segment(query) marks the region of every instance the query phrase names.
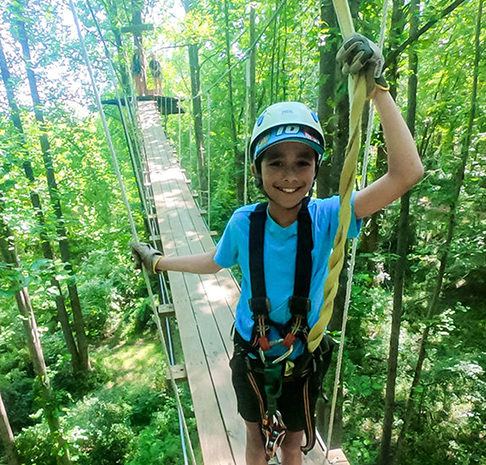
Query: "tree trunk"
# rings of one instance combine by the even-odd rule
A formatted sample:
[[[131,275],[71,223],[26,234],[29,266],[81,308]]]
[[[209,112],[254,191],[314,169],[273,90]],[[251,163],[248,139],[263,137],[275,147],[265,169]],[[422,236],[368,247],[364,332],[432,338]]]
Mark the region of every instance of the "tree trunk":
[[[446,238],[442,250],[439,269],[434,291],[429,305],[426,317],[427,325],[422,334],[419,354],[405,413],[404,421],[398,442],[394,463],[400,463],[405,451],[406,437],[414,412],[414,400],[420,380],[423,366],[426,356],[426,350],[428,339],[433,323],[429,323],[437,312],[449,253],[453,238],[456,221],[456,215],[459,198],[464,179],[465,171],[468,160],[477,106],[477,97],[479,66],[482,50],[480,41],[483,0],[479,0],[475,39],[475,52],[473,72],[473,81],[471,93],[468,127],[461,143],[461,162],[455,176],[452,197],[450,205],[450,215]]]
[[[207,193],[208,189],[207,169],[205,156],[203,132],[202,107],[200,91],[200,71],[198,53],[198,44],[192,44],[188,46],[189,62],[191,78],[191,84],[193,107],[194,124],[198,175],[199,189]]]
[[[68,446],[61,433],[59,421],[57,414],[56,401],[51,389],[40,339],[35,318],[27,288],[23,287],[22,278],[16,284],[12,283],[16,290],[15,294],[18,307],[26,335],[29,352],[31,356],[41,395],[41,399],[45,416],[53,441],[56,458],[58,465],[70,465],[71,463]],[[21,265],[16,254],[13,242],[13,233],[4,221],[1,215],[4,206],[3,201],[0,205],[0,248],[3,259],[11,267],[19,269]]]
[[[284,9],[283,14],[284,36],[284,40],[282,50],[281,71],[282,93],[282,97],[281,101],[287,101],[288,83],[288,77],[286,71],[286,59],[287,55],[288,35],[287,27],[288,21],[288,17],[287,19],[288,14],[287,9]],[[278,99],[278,93],[277,96]]]
[[[57,218],[56,230],[60,238],[59,243],[61,255],[66,270],[69,274],[69,279],[67,285],[72,310],[78,348],[82,365],[82,371],[86,372],[91,369],[88,352],[88,343],[86,338],[84,321],[79,296],[77,290],[76,279],[73,271],[68,240],[56,181],[54,172],[52,159],[50,153],[50,144],[47,135],[40,98],[38,93],[36,77],[32,67],[28,37],[24,21],[16,21],[17,36],[18,40],[21,45],[23,53],[29,85],[34,106],[34,111],[35,117],[39,124],[41,132],[40,137],[40,142],[48,183],[49,192],[51,203]]]
[[[336,126],[335,111],[335,101],[336,71],[335,58],[338,48],[338,30],[332,0],[324,0],[321,4],[321,11],[320,15],[322,27],[328,29],[325,43],[320,48],[319,77],[318,111],[319,117],[323,130],[327,149],[325,154],[329,154],[321,164],[317,181],[317,197],[322,198],[328,197],[337,190],[331,186],[331,164]]]
[[[188,46],[188,52],[191,82],[191,87],[193,107],[193,112],[195,133],[195,137],[197,160],[197,169],[199,188],[201,191],[208,192],[207,166],[206,165],[203,132],[202,107],[200,91],[201,90],[200,73],[198,50],[198,45],[194,43]],[[195,2],[191,0],[181,0],[186,13],[189,13],[195,5]]]
[[[230,26],[228,5],[227,0],[224,0],[225,31],[226,47],[226,54],[228,74],[229,111],[230,117],[232,142],[233,146],[235,165],[236,191],[237,201],[240,206],[244,203],[244,185],[245,181],[244,176],[244,151],[238,150],[236,124],[235,119],[233,97],[233,90],[231,64],[231,44],[229,32]]]
[[[395,392],[397,372],[400,330],[403,307],[403,297],[405,277],[408,260],[408,249],[410,232],[409,225],[410,191],[402,195],[400,215],[397,234],[398,241],[397,250],[398,258],[395,269],[392,322],[389,349],[387,381],[385,399],[385,410],[383,426],[383,432],[378,463],[380,465],[388,465],[390,461],[390,454],[391,440],[395,407]],[[412,135],[415,136],[415,125],[417,101],[418,71],[418,56],[415,47],[411,47],[409,53],[408,105],[407,110],[407,124]],[[414,34],[419,24],[419,0],[412,0],[410,4],[410,26],[409,33]]]
[[[250,122],[249,127],[252,128],[256,120],[256,54],[257,50],[255,24],[255,10],[253,4],[251,4],[250,15],[250,46],[253,46],[250,53],[250,83],[249,104]]]
[[[17,451],[13,434],[10,425],[6,409],[0,392],[0,438],[4,446],[6,456],[8,465],[22,465]]]
[[[270,71],[270,104],[272,104],[276,101],[274,99],[275,77],[275,62],[276,46],[277,34],[278,14],[274,19],[273,27],[272,48],[271,56]],[[278,8],[278,5],[275,7]]]
[[[24,158],[23,167],[25,175],[29,181],[31,189],[30,192],[30,197],[39,225],[39,235],[44,258],[49,259],[53,264],[54,258],[54,254],[46,233],[45,220],[41,202],[38,194],[34,187],[34,175],[32,166],[28,156],[22,122],[21,123],[20,112],[16,102],[13,85],[3,49],[3,46],[0,40],[0,69],[6,90],[7,97],[11,112],[11,119],[14,126],[17,129]],[[69,320],[69,316],[66,309],[65,300],[61,286],[56,277],[56,270],[52,271],[50,281],[52,286],[58,291],[55,299],[57,312],[57,317],[60,323],[71,359],[72,366],[75,373],[81,371],[82,364]]]

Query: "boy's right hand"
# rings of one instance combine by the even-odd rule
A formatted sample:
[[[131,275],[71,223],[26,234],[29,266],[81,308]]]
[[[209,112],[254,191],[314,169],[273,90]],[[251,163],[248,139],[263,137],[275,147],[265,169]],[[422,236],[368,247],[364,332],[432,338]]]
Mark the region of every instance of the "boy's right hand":
[[[151,246],[150,244],[142,242],[131,242],[130,245],[132,250],[132,254],[135,264],[135,269],[142,269],[142,263],[146,269],[155,274],[156,272],[156,266],[162,257],[163,259],[163,254],[159,251]]]
[[[379,48],[371,41],[361,34],[355,33],[346,40],[336,55],[336,59],[341,66],[344,75],[362,73],[366,76],[367,84],[367,93],[370,98],[376,86],[381,89],[388,90],[389,88],[388,84],[384,78],[382,72],[384,62],[384,58]]]

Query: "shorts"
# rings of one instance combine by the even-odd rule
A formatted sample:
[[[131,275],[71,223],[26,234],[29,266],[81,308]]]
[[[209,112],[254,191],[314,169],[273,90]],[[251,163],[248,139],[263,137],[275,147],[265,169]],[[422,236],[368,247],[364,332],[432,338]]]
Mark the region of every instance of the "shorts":
[[[312,368],[307,376],[301,377],[288,376],[282,379],[282,392],[277,402],[279,411],[282,415],[282,419],[288,430],[295,432],[305,430],[310,426],[306,424],[306,418],[311,420],[313,429],[316,402],[322,389],[322,383],[325,372],[329,366],[332,354],[332,345],[326,354],[328,359],[323,363],[319,356],[310,361]],[[230,363],[232,374],[232,381],[237,399],[238,411],[244,420],[251,422],[262,422],[262,409],[264,414],[267,408],[265,397],[263,365],[262,360],[249,357],[236,342],[235,351]],[[257,393],[254,386],[258,386],[260,397]],[[237,340],[242,337],[236,334]]]

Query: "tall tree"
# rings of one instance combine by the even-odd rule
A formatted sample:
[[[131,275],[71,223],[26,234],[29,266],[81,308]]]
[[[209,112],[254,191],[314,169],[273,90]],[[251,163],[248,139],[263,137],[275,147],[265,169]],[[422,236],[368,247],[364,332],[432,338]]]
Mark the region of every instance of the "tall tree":
[[[67,284],[73,316],[75,330],[82,370],[86,373],[90,368],[88,349],[88,343],[85,331],[84,319],[71,260],[71,255],[67,231],[65,225],[57,182],[55,176],[50,144],[47,133],[42,106],[38,90],[37,81],[32,62],[28,35],[23,17],[24,9],[21,5],[19,10],[14,12],[14,35],[21,45],[30,89],[34,107],[34,115],[40,126],[40,144],[47,176],[50,200],[57,219],[56,227],[59,237],[59,245],[62,259],[66,270],[69,274],[69,279]]]
[[[428,339],[433,326],[433,319],[439,308],[444,278],[457,220],[457,211],[459,204],[459,199],[464,180],[466,168],[470,153],[470,148],[474,127],[477,108],[478,84],[480,66],[480,60],[483,50],[481,43],[481,31],[483,7],[483,0],[479,0],[474,43],[473,80],[471,88],[468,124],[461,141],[461,154],[460,163],[453,180],[452,193],[450,202],[449,219],[445,241],[441,248],[440,264],[434,288],[427,311],[425,328],[422,334],[420,348],[411,388],[408,399],[402,428],[398,441],[396,454],[394,458],[394,463],[400,463],[406,449],[406,437],[414,412],[414,403],[422,373],[423,364],[427,355],[427,349]]]
[[[409,190],[401,198],[400,216],[397,228],[397,251],[398,259],[396,264],[394,277],[393,308],[388,360],[388,370],[385,399],[385,412],[383,426],[383,431],[378,462],[379,465],[389,465],[389,460],[395,403],[395,392],[397,372],[400,330],[403,307],[403,296],[406,272],[408,261],[408,252],[410,231],[409,224],[410,200],[411,194]],[[415,46],[410,46],[409,51],[407,124],[412,135],[415,136],[415,126],[417,102],[418,70],[418,55]],[[409,6],[410,16],[409,35],[415,34],[419,25],[419,0],[412,0]]]
[[[199,59],[199,47],[197,43],[192,43],[188,45],[188,53],[191,81],[191,86],[194,122],[196,150],[197,162],[197,169],[199,189],[204,192],[208,192],[207,163],[205,155],[203,131],[201,92],[201,81]],[[186,14],[192,11],[195,6],[195,0],[181,0]]]
[[[71,460],[67,443],[62,434],[59,421],[55,397],[52,391],[48,375],[40,338],[35,317],[27,287],[23,283],[23,277],[21,273],[13,284],[18,308],[21,315],[29,351],[38,383],[45,417],[53,440],[54,452],[58,465],[71,465]],[[0,250],[4,261],[13,269],[19,270],[21,266],[13,242],[13,233],[3,218],[4,202],[0,200]]]
[[[320,13],[321,39],[324,43],[320,44],[319,69],[319,79],[318,112],[324,133],[327,147],[326,152],[332,154],[333,149],[334,135],[336,127],[335,112],[335,98],[337,73],[340,72],[336,69],[335,62],[335,58],[338,48],[338,31],[334,9],[332,0],[323,0],[321,3]],[[328,197],[337,191],[336,180],[331,179],[331,163],[332,155],[325,158],[321,165],[318,176],[317,189],[317,196],[323,198]]]
[[[224,0],[223,5],[224,10],[225,32],[225,46],[227,70],[228,82],[228,90],[229,116],[231,128],[231,135],[234,155],[236,187],[236,195],[238,204],[242,205],[244,201],[244,152],[238,148],[238,145],[233,96],[234,91],[233,86],[232,70],[231,51],[230,28],[230,21],[228,4],[228,0]]]
[[[5,87],[8,101],[10,108],[11,120],[19,135],[19,143],[21,146],[21,152],[23,156],[23,167],[25,175],[29,182],[31,187],[30,194],[30,199],[35,212],[39,226],[39,232],[40,240],[44,257],[52,263],[54,260],[54,254],[47,234],[44,213],[38,192],[34,189],[34,171],[30,160],[19,110],[14,93],[14,87],[8,67],[1,40],[0,41],[0,70]],[[71,359],[72,366],[74,372],[82,372],[83,366],[73,333],[69,320],[69,316],[66,309],[65,300],[60,282],[56,277],[56,270],[52,269],[50,281],[53,288],[57,290],[55,299],[57,312],[57,317],[60,323]]]

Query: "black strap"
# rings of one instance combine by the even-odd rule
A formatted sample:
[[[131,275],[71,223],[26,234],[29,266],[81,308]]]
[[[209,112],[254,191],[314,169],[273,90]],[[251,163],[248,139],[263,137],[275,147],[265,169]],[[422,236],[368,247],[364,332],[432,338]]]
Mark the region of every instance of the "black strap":
[[[268,320],[268,313],[267,298],[263,264],[263,255],[264,239],[267,203],[260,203],[250,215],[249,248],[249,260],[252,297],[249,302],[255,322],[257,321],[257,317],[261,315]]]
[[[290,310],[293,317],[300,315],[301,321],[300,326],[307,324],[306,316],[310,308],[309,294],[312,270],[312,251],[313,247],[312,230],[312,222],[307,207],[310,199],[307,197],[303,199],[301,208],[298,214],[298,230],[295,277],[293,295],[290,300]],[[260,203],[250,215],[249,246],[249,259],[252,296],[249,302],[253,315],[253,319],[257,322],[260,315],[269,323],[267,299],[264,270],[264,245],[265,223],[267,215],[267,203]]]
[[[295,276],[294,283],[294,291],[290,303],[290,309],[293,316],[300,315],[305,318],[310,308],[309,296],[312,270],[312,251],[313,247],[312,228],[312,223],[307,206],[310,199],[307,197],[302,200],[302,206],[298,214],[298,233]]]

